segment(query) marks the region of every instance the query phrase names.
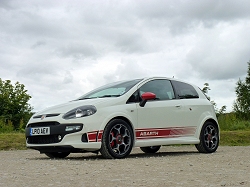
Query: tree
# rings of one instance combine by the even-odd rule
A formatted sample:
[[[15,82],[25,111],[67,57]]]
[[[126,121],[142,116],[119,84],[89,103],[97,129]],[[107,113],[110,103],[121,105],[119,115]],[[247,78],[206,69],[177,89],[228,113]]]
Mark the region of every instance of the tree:
[[[217,104],[213,101],[209,101],[212,103],[215,109],[215,111],[218,118],[221,114],[224,114],[226,110],[226,106],[224,105],[220,108],[222,109],[218,109],[217,106]],[[206,95],[206,97],[210,100],[210,97],[207,95],[209,90],[211,90],[209,86],[209,83],[204,83],[204,86],[202,90],[201,88],[202,92]]]
[[[209,86],[209,83],[204,83],[204,85],[203,90],[202,88],[203,93],[207,94],[209,89],[210,90],[211,90]]]
[[[237,117],[248,120],[249,118],[250,120],[250,61],[248,62],[248,66],[247,77],[246,77],[244,82],[240,79],[237,81],[236,86],[235,93],[236,91],[236,99],[233,106],[233,109],[237,116]]]
[[[202,91],[206,96],[210,101],[210,97],[207,95],[209,90],[211,90],[209,86],[209,83],[204,83],[204,87],[203,87]],[[212,103],[214,106],[213,100]]]
[[[13,85],[12,85],[10,80],[3,81],[0,77],[0,119],[4,121],[6,124],[10,122],[14,125],[14,129],[18,129],[20,127],[20,123],[24,124],[27,123],[27,122],[31,115],[31,112],[32,108],[28,102],[31,97],[27,92],[24,85],[17,82]]]

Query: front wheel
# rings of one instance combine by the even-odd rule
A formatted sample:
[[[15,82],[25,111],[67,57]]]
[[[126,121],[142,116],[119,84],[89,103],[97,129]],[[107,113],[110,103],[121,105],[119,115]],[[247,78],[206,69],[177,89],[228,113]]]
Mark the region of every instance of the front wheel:
[[[50,158],[63,158],[67,157],[70,153],[71,152],[48,152],[44,154],[46,155]]]
[[[140,147],[141,150],[145,153],[155,153],[159,150],[161,146],[150,146],[148,147]]]
[[[202,153],[211,153],[216,151],[218,147],[219,143],[219,132],[218,128],[214,123],[210,122],[206,122],[203,126],[200,135],[200,143],[195,145],[198,151]]]
[[[132,130],[129,124],[123,120],[119,119],[114,119],[107,124],[104,130],[102,138],[102,143],[100,151],[103,157],[106,158],[116,158],[121,159],[119,158],[124,158],[129,155],[132,149],[133,145],[134,135]]]

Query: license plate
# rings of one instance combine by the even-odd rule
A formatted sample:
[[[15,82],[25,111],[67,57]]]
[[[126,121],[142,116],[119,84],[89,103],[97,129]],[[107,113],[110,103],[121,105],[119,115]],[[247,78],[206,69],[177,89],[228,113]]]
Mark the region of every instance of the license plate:
[[[44,135],[49,135],[50,133],[50,127],[37,127],[35,128],[31,128],[30,130],[30,134],[31,136]]]

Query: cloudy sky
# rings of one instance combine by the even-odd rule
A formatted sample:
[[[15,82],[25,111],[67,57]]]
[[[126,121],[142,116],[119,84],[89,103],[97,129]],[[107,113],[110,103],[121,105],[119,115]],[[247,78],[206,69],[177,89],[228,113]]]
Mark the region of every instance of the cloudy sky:
[[[30,102],[35,111],[74,99],[92,89],[112,81],[153,76],[160,76],[173,77],[193,83],[202,88],[205,82],[210,84],[209,96],[216,102],[219,108],[225,104],[230,112],[235,98],[235,87],[237,80],[245,78],[247,70],[247,63],[250,59],[250,0],[204,0],[200,1],[188,0],[95,0],[88,1],[64,0],[0,0],[0,79],[5,80],[18,81],[24,85],[32,97]]]

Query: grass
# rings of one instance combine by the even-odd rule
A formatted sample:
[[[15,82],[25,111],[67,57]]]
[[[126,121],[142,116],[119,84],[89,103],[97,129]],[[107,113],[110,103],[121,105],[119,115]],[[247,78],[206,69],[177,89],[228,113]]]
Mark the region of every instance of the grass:
[[[218,123],[219,121],[221,131],[227,131],[250,130],[250,121],[248,120],[238,119],[235,113],[231,112],[232,113],[228,113],[219,115],[218,119]]]
[[[12,132],[14,133],[0,133],[0,150],[22,150],[26,149],[25,138],[25,137],[24,133]]]
[[[237,131],[221,131],[220,136],[220,145],[235,146],[249,146],[250,144],[250,130],[245,131],[239,130]]]
[[[250,130],[239,130],[235,131],[221,131],[220,147],[221,146],[250,146]],[[27,149],[25,143],[25,137],[24,133],[16,132],[12,132],[14,133],[0,133],[0,150],[23,150]]]

